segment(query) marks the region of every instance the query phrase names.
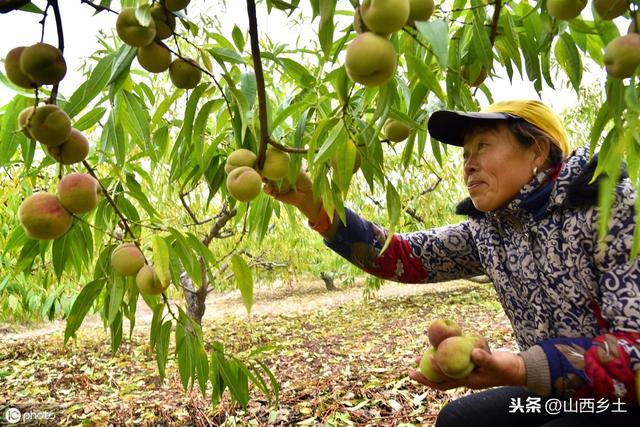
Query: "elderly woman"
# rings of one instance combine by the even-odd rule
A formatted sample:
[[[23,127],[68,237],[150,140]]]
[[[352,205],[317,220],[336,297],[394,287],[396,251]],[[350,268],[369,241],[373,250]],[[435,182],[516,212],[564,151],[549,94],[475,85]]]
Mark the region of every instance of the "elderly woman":
[[[384,229],[347,210],[346,223],[330,219],[319,201],[313,197],[308,176],[302,174],[296,191],[282,194],[269,185],[264,191],[281,201],[295,205],[309,220],[310,226],[324,237],[327,246],[368,273],[390,280],[414,283],[439,282],[485,274],[490,277],[512,326],[521,352],[473,350],[472,359],[477,367],[465,377],[432,384],[418,372],[410,372],[411,379],[440,390],[463,386],[474,389],[489,389],[462,397],[445,406],[439,415],[436,426],[479,425],[511,425],[515,422],[525,425],[587,425],[591,421],[640,419],[634,371],[640,369],[640,261],[629,258],[635,225],[634,214],[635,194],[628,179],[623,177],[616,189],[606,247],[598,243],[598,184],[591,182],[596,163],[588,160],[586,149],[571,153],[564,127],[555,113],[538,101],[515,100],[495,103],[481,113],[438,111],[429,118],[428,129],[432,137],[444,143],[464,147],[464,179],[470,197],[458,205],[457,213],[469,216],[460,223],[424,231],[394,235],[386,252],[379,254],[388,235]],[[580,411],[560,401],[560,411],[548,409],[547,401],[571,397]]]

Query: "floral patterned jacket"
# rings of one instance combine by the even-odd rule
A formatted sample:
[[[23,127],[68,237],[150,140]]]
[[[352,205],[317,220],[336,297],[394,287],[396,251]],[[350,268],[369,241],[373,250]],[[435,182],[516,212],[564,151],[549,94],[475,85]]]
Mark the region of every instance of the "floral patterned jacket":
[[[380,255],[387,231],[348,210],[346,225],[340,224],[334,237],[326,245],[348,260],[369,273],[385,279],[410,283],[430,283],[487,274],[492,281],[504,309],[512,324],[527,370],[527,389],[544,396],[614,398],[637,405],[634,370],[640,369],[640,260],[629,257],[634,231],[635,192],[626,176],[620,181],[612,208],[610,227],[605,246],[599,245],[597,239],[597,184],[590,184],[595,162],[588,163],[588,151],[580,149],[574,152],[560,168],[538,173],[506,207],[487,213],[476,211],[468,201],[459,205],[459,211],[469,213],[469,219],[457,224],[423,231],[394,235],[388,249]]]

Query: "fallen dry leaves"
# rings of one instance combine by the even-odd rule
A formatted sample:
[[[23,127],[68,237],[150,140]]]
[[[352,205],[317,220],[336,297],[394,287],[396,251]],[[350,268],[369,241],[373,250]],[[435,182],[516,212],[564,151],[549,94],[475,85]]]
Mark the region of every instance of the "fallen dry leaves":
[[[204,327],[205,343],[224,342],[227,351],[243,359],[256,348],[268,344],[273,347],[262,353],[262,359],[273,371],[282,387],[278,407],[268,407],[265,397],[254,391],[248,408],[244,411],[234,407],[227,398],[213,410],[209,401],[196,390],[185,393],[182,389],[175,365],[171,360],[167,367],[167,380],[160,384],[154,359],[147,353],[147,325],[137,325],[131,340],[125,340],[118,354],[111,358],[108,333],[99,328],[81,328],[78,340],[63,348],[62,332],[28,338],[18,342],[0,342],[0,418],[4,407],[16,407],[23,411],[50,411],[54,416],[49,425],[180,425],[201,426],[216,425],[235,426],[256,425],[399,426],[432,425],[440,408],[450,400],[469,391],[458,389],[444,393],[426,388],[409,380],[407,376],[416,355],[421,354],[427,343],[425,332],[430,322],[438,317],[449,317],[460,323],[465,331],[474,331],[487,337],[493,347],[514,349],[512,330],[490,286],[463,282],[443,290],[425,284],[425,293],[413,296],[389,297],[368,302],[354,301],[306,312],[270,313],[266,310],[252,317],[231,315],[206,321]]]

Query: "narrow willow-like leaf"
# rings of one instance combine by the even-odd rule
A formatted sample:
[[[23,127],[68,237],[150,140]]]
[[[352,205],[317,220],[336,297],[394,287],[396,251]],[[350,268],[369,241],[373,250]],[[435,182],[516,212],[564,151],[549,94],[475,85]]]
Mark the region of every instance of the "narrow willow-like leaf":
[[[449,62],[449,40],[450,42],[449,31],[447,21],[434,19],[429,21],[419,21],[415,23],[418,30],[427,38],[442,69],[447,69]]]
[[[66,343],[70,337],[74,336],[92,305],[102,290],[105,284],[104,280],[98,279],[87,284],[78,295],[75,300],[68,317],[65,330],[64,343]]]
[[[241,256],[235,253],[231,258],[232,268],[236,283],[241,293],[242,297],[247,313],[251,312],[253,301],[253,279],[252,274],[247,264]]]

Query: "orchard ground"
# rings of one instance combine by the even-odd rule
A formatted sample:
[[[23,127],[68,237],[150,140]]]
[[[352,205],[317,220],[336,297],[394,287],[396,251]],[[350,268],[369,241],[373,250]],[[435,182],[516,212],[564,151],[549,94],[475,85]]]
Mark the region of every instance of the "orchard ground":
[[[281,387],[279,405],[270,407],[258,392],[253,392],[249,407],[243,412],[226,399],[215,409],[211,410],[210,395],[203,397],[197,387],[188,393],[183,392],[175,361],[169,361],[165,383],[160,382],[154,357],[148,353],[148,328],[152,313],[141,304],[131,342],[127,340],[113,358],[110,353],[109,336],[97,316],[89,316],[78,334],[78,339],[63,347],[64,323],[53,323],[41,329],[0,329],[0,408],[15,407],[25,412],[54,414],[50,425],[319,425],[432,425],[439,409],[451,399],[469,391],[458,389],[444,393],[428,389],[408,379],[408,373],[414,366],[413,359],[427,347],[426,328],[435,318],[448,317],[460,323],[465,332],[473,331],[488,338],[493,348],[515,349],[511,327],[496,298],[491,285],[462,281],[428,285],[410,285],[386,283],[369,302],[362,299],[362,282],[333,292],[326,291],[322,282],[307,283],[291,288],[256,288],[252,317],[246,314],[240,295],[236,293],[211,295],[203,322],[204,340],[208,351],[214,341],[223,342],[226,350],[241,358],[261,346],[269,345],[261,359],[272,369]],[[129,330],[125,323],[124,334]]]

